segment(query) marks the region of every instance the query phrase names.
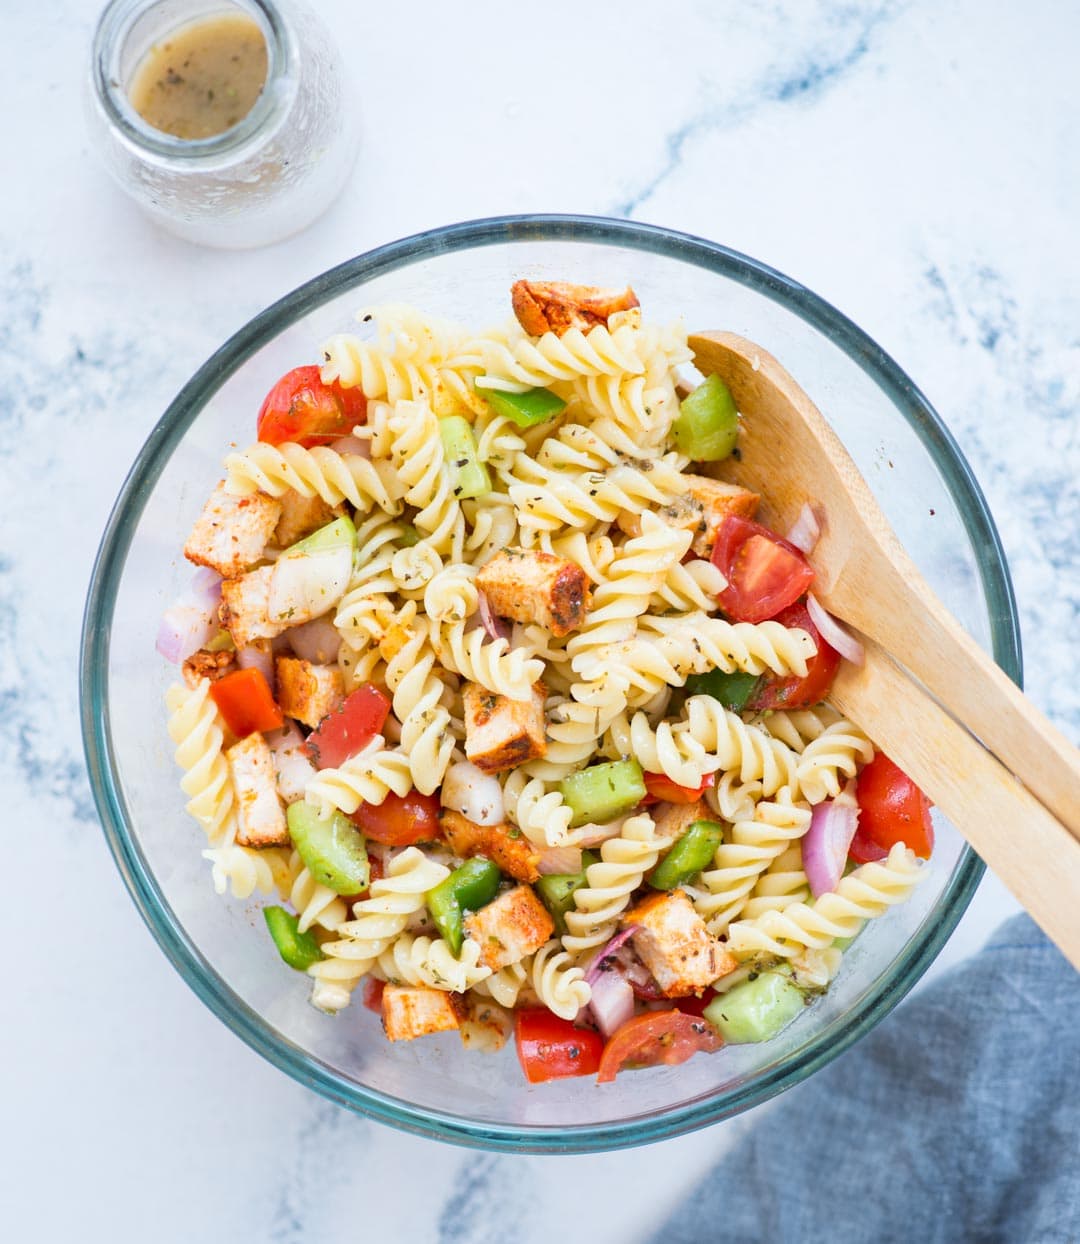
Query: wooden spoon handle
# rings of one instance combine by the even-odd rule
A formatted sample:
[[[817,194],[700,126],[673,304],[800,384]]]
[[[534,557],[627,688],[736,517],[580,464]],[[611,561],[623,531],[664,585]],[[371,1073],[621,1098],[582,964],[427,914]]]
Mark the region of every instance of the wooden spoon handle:
[[[957,828],[1079,971],[1080,967],[1080,841],[998,761],[893,662],[879,645],[868,639],[865,665],[842,664],[829,700],[866,731],[926,793]]]

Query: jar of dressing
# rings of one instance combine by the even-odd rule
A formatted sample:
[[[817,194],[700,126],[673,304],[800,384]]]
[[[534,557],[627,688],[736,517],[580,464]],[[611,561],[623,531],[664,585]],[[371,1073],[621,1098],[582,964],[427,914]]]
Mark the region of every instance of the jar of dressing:
[[[93,46],[89,108],[91,131],[112,176],[156,223],[186,240],[217,247],[253,247],[277,241],[306,227],[332,203],[345,183],[355,159],[357,124],[341,60],[323,24],[298,0],[156,0],[111,0],[98,23]]]

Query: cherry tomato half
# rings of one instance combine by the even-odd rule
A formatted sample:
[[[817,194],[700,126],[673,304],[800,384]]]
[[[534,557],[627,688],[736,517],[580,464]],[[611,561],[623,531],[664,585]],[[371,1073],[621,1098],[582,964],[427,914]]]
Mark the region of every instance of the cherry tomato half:
[[[389,846],[406,846],[421,842],[435,841],[440,838],[439,816],[439,799],[437,795],[423,795],[414,790],[401,797],[390,791],[381,805],[361,803],[350,818],[364,833],[366,837]]]
[[[697,787],[687,787],[678,785],[664,774],[645,772],[644,777],[647,795],[643,802],[647,804],[661,801],[678,804],[689,804],[697,802],[708,789],[713,785],[714,775],[707,775]]]
[[[808,661],[806,677],[769,675],[747,701],[747,711],[761,712],[770,709],[798,709],[812,706],[825,699],[841,660],[840,655],[822,639],[804,603],[799,602],[781,611],[774,620],[789,628],[802,628],[809,632],[817,646],[817,654]]]
[[[332,442],[351,433],[353,427],[366,421],[366,401],[360,388],[344,388],[336,383],[327,385],[321,380],[319,366],[302,366],[289,371],[270,390],[259,411],[257,425],[258,440],[275,445],[288,441],[295,442],[306,448]]]
[[[912,780],[884,754],[879,752],[858,774],[855,793],[860,810],[857,832],[849,850],[850,857],[859,863],[885,858],[893,845],[901,841],[922,858],[929,858],[932,851],[934,839],[929,800]]]
[[[209,693],[222,715],[231,732],[239,738],[244,738],[256,731],[264,732],[283,727],[284,717],[273,696],[263,673],[254,667],[235,671],[214,682]]]
[[[318,768],[338,767],[348,758],[363,749],[382,729],[390,710],[390,702],[386,695],[370,683],[365,683],[345,698],[340,707],[323,718],[306,740],[305,749]]]
[[[612,1082],[621,1069],[682,1064],[699,1051],[715,1052],[723,1043],[713,1027],[705,1019],[677,1010],[644,1013],[628,1020],[611,1037],[604,1048],[599,1068],[598,1083]]]
[[[705,1009],[717,994],[710,986],[700,996],[692,995],[678,998],[675,1003],[676,1009],[686,1014],[699,1018],[703,1017]]]
[[[382,1002],[385,985],[383,981],[370,978],[366,978],[363,985],[362,1000],[364,1007],[378,1014],[382,1015]]]
[[[729,583],[718,599],[723,610],[736,620],[757,623],[774,617],[782,610],[796,601],[812,584],[815,574],[800,550],[765,527],[734,515],[727,515],[720,525],[710,558]]]
[[[515,1011],[514,1017],[516,1046],[519,1060],[529,1083],[541,1083],[551,1079],[594,1074],[598,1069],[604,1045],[602,1036],[598,1032],[576,1027],[569,1021],[561,1019],[545,1008],[533,1008]]]

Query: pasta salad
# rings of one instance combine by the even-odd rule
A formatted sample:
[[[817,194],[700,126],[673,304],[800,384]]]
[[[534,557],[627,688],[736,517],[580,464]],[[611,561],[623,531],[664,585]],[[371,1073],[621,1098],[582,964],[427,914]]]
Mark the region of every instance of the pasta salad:
[[[330,338],[318,366],[295,367],[265,397],[251,447],[231,454],[183,549],[197,569],[189,592],[165,613],[157,649],[183,673],[167,692],[168,726],[190,812],[204,830],[215,889],[241,899],[264,894],[269,947],[309,979],[314,1006],[333,1014],[361,999],[379,1013],[390,1041],[456,1030],[467,1047],[498,1050],[512,1034],[529,1081],[680,1062],[697,1052],[776,1036],[834,977],[852,937],[912,892],[933,846],[928,800],[827,698],[842,653],[857,660],[859,648],[816,603],[809,559],[818,526],[810,509],[785,537],[755,521],[760,497],[723,479],[744,418],[720,377],[696,373],[683,327],[645,321],[634,291],[520,280],[512,287],[513,320],[484,334],[393,304],[361,313],[362,331]]]

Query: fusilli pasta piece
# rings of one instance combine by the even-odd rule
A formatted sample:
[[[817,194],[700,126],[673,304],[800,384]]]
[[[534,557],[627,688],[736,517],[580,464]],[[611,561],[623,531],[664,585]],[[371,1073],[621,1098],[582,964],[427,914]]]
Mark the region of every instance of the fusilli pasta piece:
[[[298,852],[294,851],[289,860],[290,884],[288,890],[288,898],[298,917],[298,928],[301,933],[316,925],[331,932],[338,929],[348,916],[347,902],[330,888],[316,881],[304,864]]]
[[[186,809],[204,829],[211,844],[232,840],[236,824],[235,797],[227,761],[223,755],[224,725],[214,701],[209,698],[210,680],[203,678],[193,690],[180,683],[172,684],[166,694],[166,705],[169,712],[167,727],[170,737],[176,745],[175,760],[184,773],[180,786],[189,799]]]
[[[461,561],[464,541],[464,519],[446,465],[438,419],[428,403],[416,401],[398,401],[388,422],[393,437],[392,459],[405,489],[404,500],[418,510],[414,520],[416,528],[428,534],[428,544],[451,561]]]
[[[341,454],[324,445],[308,449],[291,442],[274,445],[257,442],[243,452],[230,454],[225,460],[227,491],[238,496],[260,491],[277,498],[291,488],[306,498],[318,496],[328,505],[335,506],[346,500],[358,510],[366,511],[374,504],[389,515],[401,513],[404,489],[393,470],[384,462],[370,460],[358,454]]]
[[[403,797],[413,786],[408,756],[400,750],[386,748],[384,738],[376,735],[365,748],[336,768],[331,767],[320,770],[309,783],[305,795],[306,800],[318,809],[320,816],[327,817],[335,809],[349,815],[362,803],[382,804],[389,791]]]
[[[467,630],[465,621],[455,621],[433,626],[431,638],[436,654],[446,669],[482,686],[493,693],[520,701],[530,699],[533,684],[540,680],[544,671],[544,663],[527,650],[511,648],[507,639],[489,639],[482,627]]]
[[[456,958],[445,940],[403,933],[378,957],[378,969],[388,982],[401,985],[423,986],[449,992],[463,992],[492,975],[492,969],[480,963],[480,946],[469,938],[464,939],[460,956]]]
[[[640,374],[645,371],[640,330],[631,324],[623,323],[612,329],[598,324],[587,332],[572,327],[561,336],[549,332],[536,339],[519,333],[513,336],[493,335],[477,339],[453,363],[483,370],[476,387],[520,392],[535,387],[550,387],[554,381],[574,379],[581,376],[600,375]]]
[[[549,942],[537,952],[533,958],[529,975],[535,992],[541,1003],[561,1018],[572,1021],[581,1009],[590,1001],[592,993],[590,986],[586,983],[584,970],[573,963],[572,956],[563,950],[560,941],[556,939]]]
[[[405,643],[386,665],[386,682],[392,693],[394,713],[401,725],[400,750],[407,756],[414,787],[422,794],[432,794],[441,783],[454,751],[455,741],[450,731],[450,714],[441,702],[447,688],[435,670],[436,658],[429,641],[427,620],[418,618]]]
[[[277,848],[254,849],[231,842],[225,842],[201,853],[212,865],[212,877],[215,890],[220,896],[230,891],[235,898],[242,900],[257,892],[268,895],[281,890],[288,877],[287,853]]]
[[[827,727],[819,736],[806,745],[798,762],[797,781],[803,796],[813,804],[839,795],[842,787],[841,775],[849,779],[854,776],[859,766],[873,760],[874,746],[864,732],[846,719],[840,719]]]

